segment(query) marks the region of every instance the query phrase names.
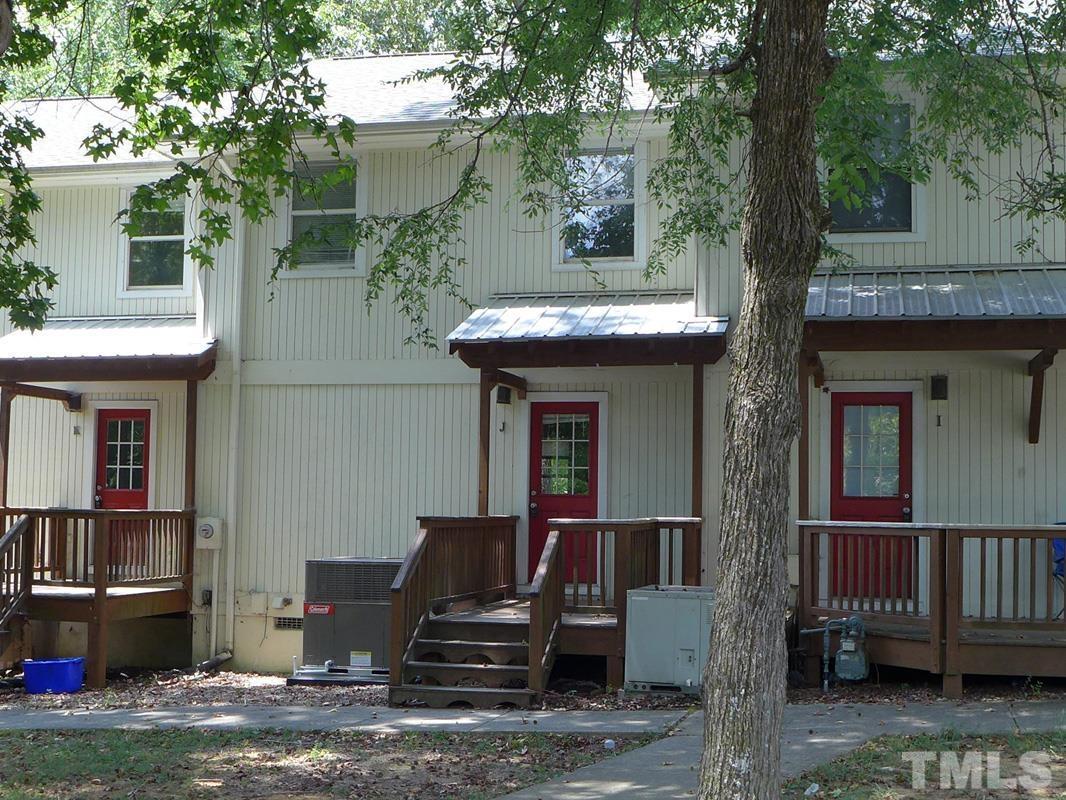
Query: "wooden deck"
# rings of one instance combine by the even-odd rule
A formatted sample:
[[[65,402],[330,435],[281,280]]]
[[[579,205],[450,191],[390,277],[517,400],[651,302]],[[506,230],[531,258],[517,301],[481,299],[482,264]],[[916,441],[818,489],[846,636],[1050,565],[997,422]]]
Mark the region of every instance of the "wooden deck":
[[[5,631],[26,618],[49,621],[85,622],[88,628],[87,677],[90,686],[102,687],[105,681],[108,625],[111,621],[189,612],[191,599],[195,511],[136,511],[0,508],[5,532],[0,539],[0,631]]]
[[[530,601],[527,596],[493,602],[484,605],[438,615],[433,619],[451,622],[501,624],[512,624],[528,626],[530,619]],[[617,624],[617,616],[611,613],[589,613],[563,612],[562,623],[564,627],[603,629],[614,629]]]
[[[189,610],[189,595],[183,586],[113,586],[106,589],[106,617],[110,620],[121,620],[185,612]],[[91,622],[96,612],[96,594],[92,587],[37,584],[33,586],[26,612],[31,619],[54,621]]]
[[[421,518],[421,529],[393,585],[390,667],[390,702],[417,701],[437,706],[460,704],[488,707],[533,704],[545,689],[557,655],[583,655],[605,657],[609,685],[621,687],[624,673],[626,592],[632,588],[662,582],[698,579],[700,520],[692,518],[651,518],[620,520],[550,520],[551,529],[529,590],[520,593],[515,574],[515,517]],[[576,553],[586,556],[584,574],[578,571]]]
[[[1056,558],[1056,543],[1066,538],[1066,529],[1058,526],[970,526],[820,522],[800,522],[800,614],[802,627],[817,627],[827,619],[858,615],[865,622],[870,660],[875,663],[920,669],[943,676],[946,696],[961,697],[964,674],[1066,677],[1066,626],[1062,559]],[[817,675],[820,647],[808,647],[808,675]]]

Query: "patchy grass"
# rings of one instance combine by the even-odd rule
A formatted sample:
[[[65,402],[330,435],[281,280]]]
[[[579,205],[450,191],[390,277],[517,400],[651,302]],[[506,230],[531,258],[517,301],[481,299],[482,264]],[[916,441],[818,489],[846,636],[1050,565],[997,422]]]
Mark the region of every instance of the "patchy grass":
[[[783,797],[789,800],[805,797],[804,792],[813,784],[820,786],[813,797],[840,800],[928,800],[932,798],[1040,798],[1066,798],[1066,732],[1019,735],[966,735],[949,731],[938,735],[886,736],[871,741],[848,755],[810,771],[786,784]],[[939,755],[925,765],[925,788],[914,788],[912,761],[904,758],[904,754],[921,751],[952,754],[961,761],[969,751],[981,754],[980,783],[962,789],[957,783],[950,787],[941,788],[941,763]],[[1046,752],[1049,758],[1050,785],[1033,788],[1017,787],[1009,781],[1026,774],[1019,763],[1019,757],[1034,751]],[[999,768],[990,770],[985,753],[999,753]],[[987,781],[991,773],[1009,780],[998,788]]]
[[[426,733],[384,734],[271,731],[209,731],[185,729],[142,731],[60,731],[0,732],[0,800],[139,798],[216,798],[222,794],[235,800],[327,800],[340,797],[367,800],[488,800],[610,756],[600,737],[532,733],[500,735]],[[650,741],[652,737],[618,738],[615,754]]]

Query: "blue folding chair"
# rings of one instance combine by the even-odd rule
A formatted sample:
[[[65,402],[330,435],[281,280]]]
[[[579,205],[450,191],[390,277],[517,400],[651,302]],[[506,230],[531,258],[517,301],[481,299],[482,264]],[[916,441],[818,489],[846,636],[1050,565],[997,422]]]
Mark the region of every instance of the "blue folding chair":
[[[1066,611],[1066,539],[1054,539],[1052,542],[1053,564],[1052,574],[1056,583],[1063,592],[1064,596],[1064,608],[1056,615],[1056,619],[1061,618]],[[1058,522],[1057,525],[1066,525],[1064,522]]]
[[[1054,539],[1052,543],[1053,551],[1053,569],[1052,573],[1057,584],[1064,595],[1064,608],[1057,614],[1056,619],[1062,618],[1066,610],[1066,539]]]

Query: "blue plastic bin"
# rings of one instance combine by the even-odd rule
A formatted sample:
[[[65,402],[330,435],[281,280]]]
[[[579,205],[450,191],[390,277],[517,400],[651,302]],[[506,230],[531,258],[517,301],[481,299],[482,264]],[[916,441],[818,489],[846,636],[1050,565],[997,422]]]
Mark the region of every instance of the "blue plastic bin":
[[[23,662],[24,684],[27,694],[66,693],[75,693],[82,688],[84,681],[84,657],[27,660]]]

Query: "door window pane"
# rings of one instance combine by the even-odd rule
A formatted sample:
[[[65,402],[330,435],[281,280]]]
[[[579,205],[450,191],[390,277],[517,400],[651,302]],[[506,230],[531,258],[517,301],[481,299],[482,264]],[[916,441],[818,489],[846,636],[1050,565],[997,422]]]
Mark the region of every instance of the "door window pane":
[[[144,419],[110,419],[107,423],[107,437],[105,453],[105,487],[111,489],[140,490],[144,488],[144,458],[146,427]]]
[[[900,464],[899,429],[900,407],[893,405],[862,405],[844,405],[843,412],[842,449],[843,495],[853,497],[895,497],[899,495],[899,470]]]
[[[589,477],[590,429],[590,415],[580,414],[545,414],[542,418],[540,435],[541,443],[541,493],[554,495],[586,495],[590,493]]]

